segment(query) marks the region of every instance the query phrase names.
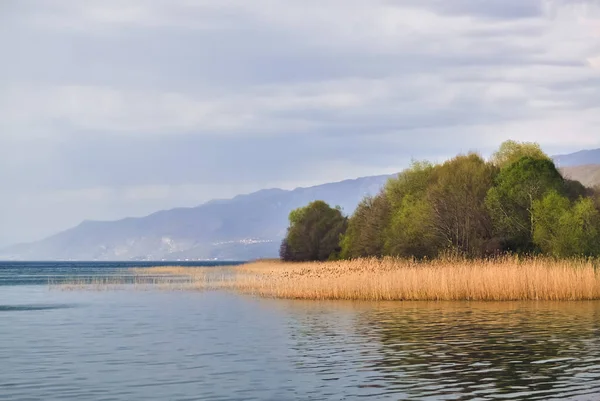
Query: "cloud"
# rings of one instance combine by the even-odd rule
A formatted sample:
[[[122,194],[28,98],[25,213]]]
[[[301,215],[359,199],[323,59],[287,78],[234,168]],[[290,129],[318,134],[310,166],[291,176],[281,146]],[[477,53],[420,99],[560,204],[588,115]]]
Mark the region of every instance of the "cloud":
[[[596,56],[598,57],[591,57],[587,59],[587,60],[589,64],[592,68],[600,69],[600,56]]]
[[[25,202],[0,201],[6,219],[0,243],[34,238],[82,219],[114,218],[231,195],[237,190],[320,182],[400,170],[412,158],[441,160],[458,152],[477,150],[487,153],[507,138],[539,141],[550,153],[600,146],[597,132],[599,109],[600,5],[595,1],[535,0],[446,1],[378,0],[332,0],[325,3],[314,0],[201,0],[149,0],[113,1],[24,0],[0,5],[0,43],[6,60],[0,66],[0,184]],[[52,216],[44,218],[44,202],[56,208]]]
[[[543,2],[537,1],[530,1],[524,2],[500,0],[487,0],[485,3],[477,0],[455,0],[451,2],[442,0],[426,1],[417,1],[396,1],[395,4],[410,4],[416,7],[422,7],[432,9],[441,14],[452,15],[461,15],[474,16],[495,19],[503,19],[512,20],[524,18],[533,18],[542,16],[543,12]]]

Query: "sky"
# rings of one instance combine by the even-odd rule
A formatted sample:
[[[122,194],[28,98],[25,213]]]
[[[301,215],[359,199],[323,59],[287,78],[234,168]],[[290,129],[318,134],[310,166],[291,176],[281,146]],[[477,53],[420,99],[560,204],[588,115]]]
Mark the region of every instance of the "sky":
[[[205,201],[271,187],[292,188],[370,175],[399,172],[413,159],[441,161],[460,152],[478,151],[486,157],[505,139],[539,142],[550,155],[600,146],[600,0],[127,0],[2,0],[0,10],[0,245],[36,240],[87,220],[108,220],[143,215],[165,208],[198,205]]]

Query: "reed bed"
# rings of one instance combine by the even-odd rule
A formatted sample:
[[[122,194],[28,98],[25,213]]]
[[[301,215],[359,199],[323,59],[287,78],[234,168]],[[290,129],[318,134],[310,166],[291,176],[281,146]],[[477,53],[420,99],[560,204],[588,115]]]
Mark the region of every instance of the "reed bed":
[[[476,301],[499,301],[540,300],[555,301],[600,299],[600,275],[593,260],[555,260],[547,258],[536,258],[520,259],[516,257],[505,257],[497,259],[472,261],[456,259],[436,260],[419,263],[414,261],[389,258],[317,263],[286,264],[282,263],[257,263],[238,267],[241,274],[234,283],[236,289],[265,297],[325,300],[361,300],[384,301],[402,300],[453,301],[463,300]]]
[[[234,291],[263,297],[312,300],[416,301],[520,301],[524,300],[565,301],[600,300],[600,273],[598,260],[586,259],[557,260],[549,258],[534,258],[504,257],[490,260],[439,259],[423,262],[395,258],[373,259],[361,259],[349,261],[298,263],[285,263],[277,261],[260,261],[238,266],[199,268],[185,267],[160,267],[131,269],[138,286],[153,286],[166,289],[206,290],[217,289]],[[111,287],[110,283],[98,283],[97,287]]]

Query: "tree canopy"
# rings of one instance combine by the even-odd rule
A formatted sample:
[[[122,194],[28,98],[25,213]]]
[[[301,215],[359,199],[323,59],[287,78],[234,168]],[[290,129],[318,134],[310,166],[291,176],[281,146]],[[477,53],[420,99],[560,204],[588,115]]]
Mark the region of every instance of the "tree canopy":
[[[433,226],[435,231],[440,238],[444,247],[467,255],[482,256],[485,246],[492,236],[492,225],[485,204],[485,199],[494,179],[495,168],[476,154],[470,154],[466,156],[459,156],[446,162],[438,169],[435,182],[428,190],[428,199],[433,211]]]
[[[581,256],[600,256],[600,194],[598,190],[587,188],[579,182],[563,178],[550,157],[543,152],[538,144],[507,141],[487,161],[477,154],[460,155],[441,164],[417,161],[389,181],[378,195],[365,197],[349,218],[343,216],[340,210],[318,201],[290,212],[290,227],[281,248],[281,258],[287,260],[325,260],[333,258],[351,258],[394,256],[416,258],[433,258],[444,252],[453,252],[468,257],[482,257],[506,252],[527,253],[542,253],[558,257]]]
[[[435,166],[427,162],[413,162],[411,167],[402,172],[394,179],[389,180],[382,193],[388,200],[390,207],[388,221],[382,232],[384,247],[384,254],[396,256],[412,255],[418,258],[436,256],[439,241],[433,230],[433,211],[430,204],[427,200],[427,190],[435,178]]]
[[[346,231],[348,219],[342,213],[339,207],[333,208],[323,201],[317,200],[304,207],[299,208],[290,212],[289,217],[290,226],[280,248],[280,257],[287,261],[324,261],[340,252],[340,236]]]
[[[491,163],[499,168],[503,168],[511,165],[515,163],[520,159],[524,157],[529,157],[535,159],[543,159],[550,160],[550,157],[544,153],[539,144],[531,142],[518,142],[513,140],[509,140],[502,143],[500,147],[492,156]]]
[[[534,241],[544,253],[559,257],[575,256],[596,256],[600,254],[600,213],[596,208],[592,199],[584,198],[572,203],[567,197],[561,195],[555,191],[551,191],[542,199],[535,201],[533,211],[535,219],[534,234]]]
[[[565,191],[565,184],[564,180],[552,161],[548,159],[536,159],[529,156],[525,156],[514,163],[502,169],[495,178],[495,183],[489,190],[485,201],[494,225],[495,235],[508,243],[510,248],[516,251],[529,251],[533,246],[533,235],[534,219],[533,210],[534,202],[542,198],[550,191],[556,191],[562,195]]]
[[[385,255],[385,229],[390,217],[390,205],[389,200],[385,194],[380,194],[376,196],[368,196],[360,202],[348,224],[347,230],[342,239],[341,244],[341,257],[348,259],[373,256],[379,257]]]

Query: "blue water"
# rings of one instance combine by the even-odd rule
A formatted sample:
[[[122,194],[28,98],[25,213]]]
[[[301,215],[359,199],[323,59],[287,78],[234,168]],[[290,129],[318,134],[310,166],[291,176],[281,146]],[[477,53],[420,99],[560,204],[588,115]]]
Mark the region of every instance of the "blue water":
[[[600,302],[523,302],[517,303],[417,302],[379,303],[357,302],[316,302],[264,299],[218,291],[115,290],[111,291],[61,290],[44,284],[50,275],[125,274],[130,264],[4,264],[0,269],[3,284],[0,289],[0,400],[358,400],[362,399],[387,400],[600,400]]]
[[[117,275],[121,277],[131,275],[128,268],[139,268],[161,266],[213,267],[228,265],[237,265],[244,262],[222,262],[218,261],[196,262],[85,262],[0,262],[0,286],[27,285],[46,285],[50,282],[59,282],[77,278],[108,277]]]

